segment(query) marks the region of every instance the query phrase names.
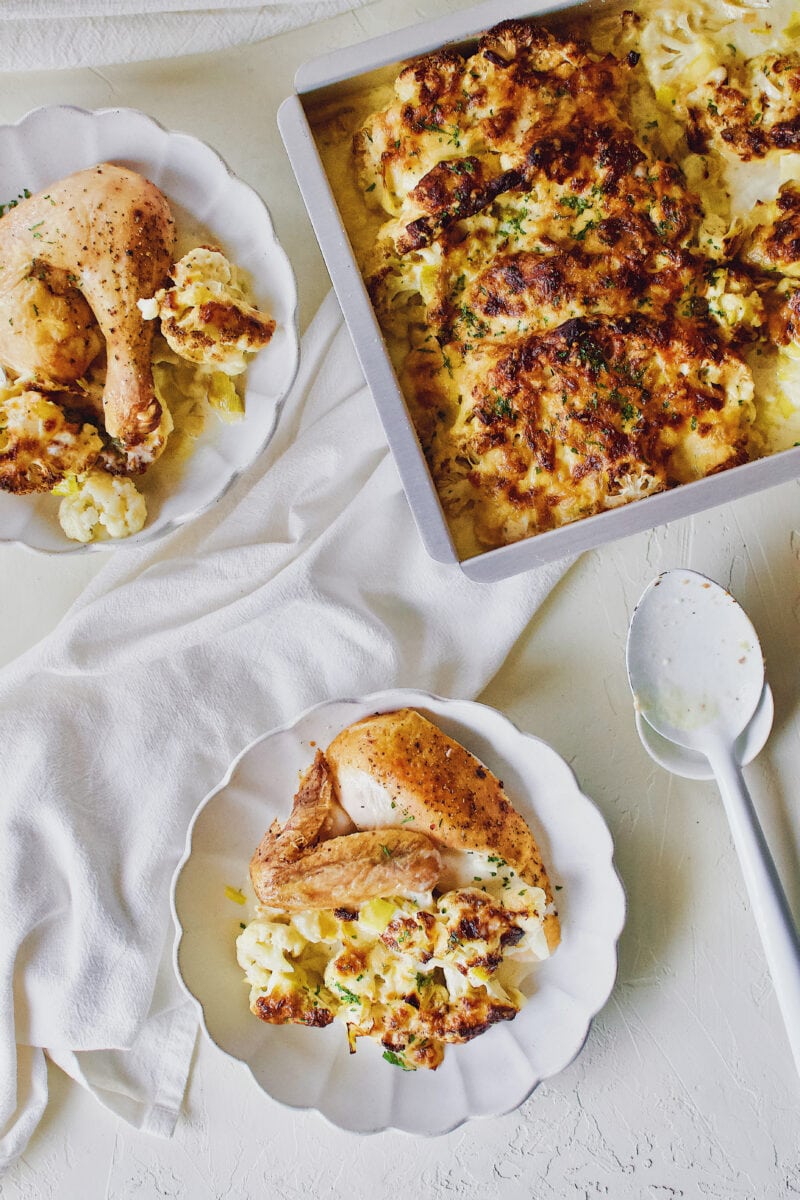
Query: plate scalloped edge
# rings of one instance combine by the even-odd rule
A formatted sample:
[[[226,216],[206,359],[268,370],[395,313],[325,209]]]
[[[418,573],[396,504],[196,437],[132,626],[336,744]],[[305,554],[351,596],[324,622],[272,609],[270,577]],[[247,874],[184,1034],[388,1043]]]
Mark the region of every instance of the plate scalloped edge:
[[[217,503],[266,449],[275,433],[283,406],[297,376],[300,354],[298,319],[298,291],[291,262],[277,237],[269,208],[255,189],[234,173],[220,153],[206,142],[192,134],[170,129],[143,111],[127,107],[109,107],[93,110],[74,105],[52,105],[33,108],[17,120],[0,125],[0,146],[4,131],[26,132],[43,121],[51,123],[61,117],[86,123],[87,128],[95,123],[118,122],[139,124],[163,146],[171,140],[201,157],[205,167],[247,206],[258,213],[260,245],[264,248],[281,277],[280,306],[283,310],[280,347],[286,358],[279,390],[268,399],[272,411],[262,426],[258,440],[248,451],[246,461],[234,466],[216,488],[199,503],[152,525],[148,522],[140,533],[125,539],[106,539],[83,544],[70,542],[66,537],[52,545],[33,544],[25,538],[29,526],[35,525],[37,518],[23,520],[23,527],[7,537],[0,527],[0,545],[15,546],[35,554],[83,554],[138,547],[166,536],[205,513]],[[266,375],[265,357],[270,351],[269,345],[248,368],[247,392],[256,391],[251,382],[253,372],[260,358],[262,364],[256,375]],[[126,143],[119,154],[106,154],[102,160],[129,160],[137,144]],[[58,177],[92,164],[89,159],[81,162],[77,160]],[[216,228],[212,231],[224,244],[231,239]],[[158,171],[168,169],[167,159],[160,158]],[[145,143],[138,143],[138,153],[146,152]],[[28,504],[35,503],[36,497],[22,497]],[[32,190],[47,186],[47,181],[41,181]],[[31,154],[29,142],[25,154]]]
[[[198,805],[188,827],[183,855],[175,870],[171,888],[171,907],[175,930],[173,962],[179,982],[196,1007],[206,1036],[227,1056],[246,1065],[259,1089],[283,1106],[302,1111],[314,1110],[336,1127],[363,1134],[388,1130],[437,1136],[450,1132],[468,1120],[505,1115],[526,1101],[541,1082],[566,1068],[584,1048],[594,1018],[610,997],[617,973],[617,943],[625,922],[625,893],[613,861],[613,840],[598,807],[580,789],[571,768],[547,743],[516,726],[507,716],[481,702],[449,699],[415,689],[393,689],[357,698],[321,702],[310,707],[289,722],[265,732],[242,749],[219,782]],[[342,1063],[341,1054],[319,1056],[326,1075],[319,1093],[307,1102],[274,1094],[244,1052],[223,1043],[225,1039],[210,1028],[205,1006],[183,975],[182,960],[188,936],[180,911],[179,893],[187,866],[192,860],[198,823],[215,799],[224,793],[249,755],[273,739],[296,734],[298,729],[316,718],[319,725],[327,709],[353,708],[352,721],[370,712],[385,711],[405,706],[419,708],[452,724],[465,709],[475,716],[478,725],[494,725],[522,749],[545,757],[568,790],[572,803],[593,828],[592,868],[600,882],[597,894],[605,901],[604,916],[593,932],[601,940],[599,978],[591,997],[578,1014],[569,1044],[543,1072],[535,1071],[519,1084],[515,1095],[490,1110],[475,1111],[469,1104],[433,1128],[421,1127],[417,1121],[401,1123],[371,1114],[369,1121],[354,1122],[349,1110],[344,1118],[319,1104],[330,1077]],[[462,1052],[486,1041],[496,1031],[508,1032],[520,1053],[529,1062],[527,1052],[518,1035],[533,1004],[532,999],[512,1023],[500,1025],[464,1046],[450,1048],[443,1067],[435,1075],[441,1077],[449,1066],[449,1084],[464,1092],[460,1059],[456,1067],[453,1051]],[[386,1071],[385,1080],[392,1079],[391,1110],[398,1089],[414,1087],[428,1072],[406,1073]],[[546,965],[553,963],[570,939],[570,916],[562,920],[562,945],[553,957],[537,967],[536,978]],[[562,983],[555,981],[546,991],[579,1002]],[[545,857],[553,879],[563,878],[562,864]],[[241,1007],[256,1034],[259,1026],[244,1000]],[[539,839],[543,827],[546,844],[554,830],[550,824],[533,830]],[[470,749],[481,758],[473,743],[482,736],[476,730]],[[539,827],[539,806],[531,823]],[[592,873],[584,863],[584,882]],[[319,1031],[299,1030],[303,1034],[319,1035]],[[363,1068],[368,1071],[380,1060]],[[243,981],[237,967],[240,988]],[[538,986],[534,998],[543,990]]]

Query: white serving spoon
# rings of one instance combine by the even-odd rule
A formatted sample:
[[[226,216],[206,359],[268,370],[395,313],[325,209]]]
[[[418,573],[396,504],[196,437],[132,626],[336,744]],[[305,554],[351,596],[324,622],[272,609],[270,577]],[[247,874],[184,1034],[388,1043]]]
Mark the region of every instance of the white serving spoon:
[[[633,614],[627,641],[627,669],[637,714],[637,724],[646,748],[672,743],[665,760],[688,753],[704,757],[718,783],[797,1068],[800,1072],[800,942],[777,872],[740,770],[743,743],[765,738],[766,709],[771,724],[772,696],[764,680],[764,664],[758,637],[748,617],[730,594],[713,581],[693,571],[679,569],[663,573],[646,588]]]
[[[714,778],[714,774],[705,755],[668,740],[654,730],[638,709],[635,712],[635,723],[641,740],[653,760],[668,771],[685,778],[697,780],[710,780]],[[774,717],[774,698],[769,684],[765,683],[757,708],[751,720],[735,742],[734,755],[740,766],[748,765],[760,753],[769,737]]]

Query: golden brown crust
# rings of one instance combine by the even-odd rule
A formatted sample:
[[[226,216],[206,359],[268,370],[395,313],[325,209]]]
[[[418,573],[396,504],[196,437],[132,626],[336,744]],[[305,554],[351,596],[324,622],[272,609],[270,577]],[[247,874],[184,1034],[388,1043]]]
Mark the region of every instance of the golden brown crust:
[[[412,708],[368,717],[343,730],[325,751],[338,788],[347,771],[363,771],[384,788],[410,825],[426,833],[436,844],[455,850],[467,850],[501,856],[524,880],[544,890],[549,904],[553,898],[548,876],[533,835],[504,792],[501,782],[471,753]],[[552,913],[545,918],[545,930],[551,949],[558,941],[558,917]]]
[[[102,448],[102,441],[96,428],[63,408],[59,402],[63,398],[56,392],[51,398],[39,391],[27,390],[0,403],[0,489],[19,495],[48,492],[67,475],[89,470],[97,460]]]
[[[453,427],[459,453],[473,465],[466,475],[479,515],[483,495],[506,513],[516,512],[536,530],[553,528],[570,520],[722,470],[746,461],[752,385],[743,364],[706,328],[686,329],[638,317],[571,319],[549,333],[533,334],[510,345],[500,341],[471,356],[461,375],[464,400],[460,421]],[[502,526],[493,532],[490,512],[481,533],[486,540],[504,541]]]
[[[392,829],[348,833],[333,837],[328,836],[336,805],[329,766],[319,750],[312,765],[303,778],[289,819],[283,827],[275,821],[263,838],[251,860],[250,874],[255,893],[263,904],[289,912],[357,905],[374,897],[432,890],[441,872],[441,857],[429,838],[420,832]]]
[[[772,52],[741,62],[730,63],[722,81],[710,80],[699,89],[699,102],[689,106],[689,146],[698,153],[706,153],[711,142],[743,161],[762,158],[775,151],[795,151],[800,149],[800,52],[778,54]]]
[[[752,224],[739,249],[742,260],[759,271],[793,277],[800,277],[800,182],[791,180],[782,185],[774,201],[756,204],[752,214]]]
[[[370,296],[401,365],[401,382],[461,558],[526,537],[744,462],[751,444],[753,378],[738,349],[757,336],[767,317],[764,303],[747,271],[717,262],[724,238],[707,232],[700,203],[677,166],[656,156],[653,138],[636,134],[628,120],[627,82],[639,59],[634,51],[624,61],[595,53],[588,44],[513,20],[487,32],[469,59],[429,57],[409,66],[397,80],[395,100],[366,121],[357,140],[357,161],[365,196],[388,214],[366,272]],[[572,353],[588,333],[607,346],[612,370],[604,392],[591,365]],[[625,373],[625,340],[648,381],[641,389]],[[792,313],[785,307],[776,319],[787,325]]]
[[[273,995],[261,995],[255,998],[252,1011],[262,1020],[271,1024],[302,1024],[310,1027],[323,1028],[330,1024],[334,1018],[333,1012],[318,1001],[312,1001],[303,990]]]
[[[35,260],[53,271],[66,273],[92,311],[106,343],[108,365],[104,395],[105,424],[109,435],[130,447],[140,444],[159,424],[162,410],[154,391],[150,359],[153,325],[143,320],[136,301],[151,296],[164,280],[171,263],[175,232],[168,201],[153,183],[132,171],[106,163],[69,176],[21,202],[0,220],[0,295],[9,296],[23,286]],[[4,361],[3,336],[0,330],[0,361]]]

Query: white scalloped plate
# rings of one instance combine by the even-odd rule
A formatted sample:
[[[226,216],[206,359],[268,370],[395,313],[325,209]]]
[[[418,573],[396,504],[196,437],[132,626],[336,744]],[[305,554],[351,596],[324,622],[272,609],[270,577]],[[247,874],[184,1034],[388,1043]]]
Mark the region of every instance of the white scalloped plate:
[[[616,978],[616,944],[625,919],[624,893],[612,862],[612,838],[596,806],[580,791],[569,767],[547,744],[519,730],[499,712],[476,702],[443,699],[415,691],[393,690],[358,699],[327,702],[304,713],[293,724],[261,736],[240,754],[217,789],[202,802],[190,826],[185,854],[173,881],[173,916],[176,924],[175,965],[184,988],[197,1003],[207,1035],[226,1053],[246,1064],[260,1087],[273,1098],[293,1108],[315,1109],[338,1127],[365,1134],[391,1128],[422,1134],[443,1134],[471,1117],[497,1115],[516,1109],[542,1080],[567,1067],[583,1046],[592,1018],[604,1006]],[[443,1065],[435,1072],[406,1073],[384,1062],[380,1046],[361,1038],[356,1055],[349,1055],[344,1028],[337,1022],[325,1029],[265,1025],[249,1012],[247,987],[236,961],[235,942],[241,923],[253,915],[255,901],[248,877],[249,859],[272,819],[286,819],[301,771],[312,761],[315,745],[325,747],[338,731],[369,713],[414,706],[472,751],[503,780],[507,793],[532,828],[554,883],[562,927],[562,941],[552,958],[536,967],[528,984],[529,1000],[513,1022],[498,1024],[472,1042],[447,1048]],[[229,884],[249,896],[246,909],[231,902],[224,893]]]
[[[288,258],[276,238],[268,209],[254,190],[232,174],[216,152],[193,136],[167,130],[145,114],[129,109],[86,110],[61,106],[35,109],[17,123],[0,127],[0,175],[3,203],[27,190],[34,192],[73,172],[109,160],[140,172],[159,186],[170,200],[194,222],[198,222],[249,276],[257,304],[269,311],[278,324],[272,342],[254,358],[247,373],[244,421],[228,425],[210,417],[188,460],[161,473],[157,464],[136,482],[147,498],[148,520],[142,532],[127,539],[94,542],[84,546],[66,539],[57,520],[58,500],[48,495],[20,497],[0,492],[0,543],[17,543],[45,553],[74,553],[140,545],[163,535],[207,510],[257,458],[273,435],[282,402],[296,374],[299,355],[296,284]]]

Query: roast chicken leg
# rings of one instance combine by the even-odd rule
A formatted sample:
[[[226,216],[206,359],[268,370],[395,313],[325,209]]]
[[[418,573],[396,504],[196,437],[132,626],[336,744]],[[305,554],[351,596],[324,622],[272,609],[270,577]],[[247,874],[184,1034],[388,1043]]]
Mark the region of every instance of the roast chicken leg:
[[[103,403],[106,431],[126,449],[133,449],[158,427],[162,409],[155,395],[150,360],[153,322],[144,322],[136,301],[150,297],[165,281],[173,256],[175,229],[167,200],[154,184],[132,171],[107,163],[71,175],[16,205],[0,221],[0,364],[31,373],[44,382],[68,383],[80,377],[97,352],[98,341],[87,319],[87,304],[106,343],[107,369]],[[23,340],[28,348],[22,362],[19,355]],[[60,322],[53,337],[54,317]]]

